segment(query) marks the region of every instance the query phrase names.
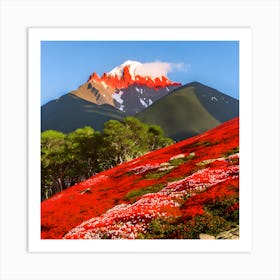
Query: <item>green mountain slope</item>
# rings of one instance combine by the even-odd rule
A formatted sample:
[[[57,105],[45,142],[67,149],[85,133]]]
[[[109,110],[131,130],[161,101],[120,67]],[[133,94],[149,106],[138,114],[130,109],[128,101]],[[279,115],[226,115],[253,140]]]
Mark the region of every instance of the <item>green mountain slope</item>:
[[[239,114],[239,102],[238,100],[216,90],[208,86],[202,84],[198,82],[193,82],[188,84],[183,87],[193,87],[196,95],[203,107],[205,107],[208,112],[216,119],[221,122],[225,122],[238,116]]]
[[[58,99],[49,102],[41,107],[41,131],[52,129],[60,131],[66,133],[73,131],[78,128],[86,126],[90,126],[99,131],[103,129],[103,124],[107,121],[113,119],[120,120],[124,118],[125,114],[112,106],[108,105],[109,104],[99,105],[95,104],[82,99],[72,94],[66,94]]]
[[[160,125],[163,129],[166,135],[178,141],[198,134],[208,130],[226,121],[239,115],[238,108],[239,104],[238,100],[232,98],[199,83],[191,83],[175,90],[155,103],[151,106],[134,116],[138,118],[142,121],[147,123]]]

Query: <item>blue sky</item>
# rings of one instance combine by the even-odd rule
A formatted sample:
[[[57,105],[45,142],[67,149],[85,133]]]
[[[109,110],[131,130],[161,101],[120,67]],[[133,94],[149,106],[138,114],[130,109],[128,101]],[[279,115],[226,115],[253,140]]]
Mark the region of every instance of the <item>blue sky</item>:
[[[96,72],[100,75],[111,70],[122,63],[127,60],[134,60],[142,63],[157,62],[163,62],[172,63],[172,65],[180,65],[180,67],[173,67],[172,71],[166,74],[173,81],[185,84],[193,81],[197,81],[214,88],[222,92],[235,98],[239,99],[239,45],[238,41],[41,41],[41,103],[42,105],[67,93],[78,88],[82,84],[86,82],[91,73]]]

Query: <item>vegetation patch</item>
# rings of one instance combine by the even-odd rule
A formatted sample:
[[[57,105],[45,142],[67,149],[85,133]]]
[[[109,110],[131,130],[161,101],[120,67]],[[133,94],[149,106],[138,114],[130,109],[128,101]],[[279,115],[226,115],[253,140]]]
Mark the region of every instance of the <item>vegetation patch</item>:
[[[204,213],[206,214],[196,216],[190,220],[186,221],[183,220],[182,217],[160,217],[153,219],[149,225],[146,233],[139,235],[139,238],[144,239],[199,239],[199,234],[204,233],[215,236],[222,232],[229,230],[233,227],[232,223],[228,222],[223,218],[219,216],[215,216],[208,213]]]
[[[239,153],[239,146],[238,146],[236,147],[235,147],[231,149],[224,153],[224,157],[227,157],[234,154]]]
[[[191,160],[195,157],[195,153],[193,152],[191,153],[187,156],[183,157],[175,158],[169,160],[169,163],[175,167],[176,167],[182,164],[187,162],[187,161]]]
[[[126,200],[132,201],[133,202],[137,200],[137,198],[138,198],[146,194],[151,193],[155,193],[159,191],[165,187],[165,185],[164,183],[161,183],[157,184],[150,186],[134,190],[131,191],[126,194],[124,198]]]
[[[204,205],[204,209],[208,212],[215,216],[219,216],[230,222],[231,222],[237,225],[239,224],[239,199],[238,195],[236,195],[225,199],[221,199],[214,201],[208,203]]]
[[[172,170],[168,169],[170,170],[159,171],[161,170],[154,170],[149,172],[145,175],[144,179],[157,179],[161,178],[165,175],[169,173]]]
[[[216,145],[220,142],[211,142],[207,140],[203,140],[205,141],[199,141],[195,143],[192,145],[190,146],[193,147],[198,147],[202,146],[206,147]]]
[[[126,177],[124,176],[130,176],[135,174],[135,172],[130,170],[131,171],[129,171],[123,174],[125,175],[122,176]]]
[[[149,225],[146,232],[141,234],[138,238],[145,239],[199,239],[199,235],[202,233],[214,236],[237,227],[239,224],[239,200],[238,193],[229,197],[220,198],[219,200],[213,200],[204,204],[203,212],[192,217],[188,218],[184,216],[176,217],[158,217],[152,220]],[[190,197],[185,197],[186,201]]]
[[[139,234],[137,238],[144,239],[172,239],[177,238],[178,232],[179,218],[173,217],[159,217],[152,220],[149,225],[146,233]]]
[[[184,227],[186,231],[185,236],[185,238],[194,239],[198,239],[200,233],[203,233],[215,236],[222,232],[229,230],[233,227],[232,224],[223,218],[219,216],[215,216],[208,213],[206,213],[202,215],[196,216],[192,219],[184,224],[183,228]]]

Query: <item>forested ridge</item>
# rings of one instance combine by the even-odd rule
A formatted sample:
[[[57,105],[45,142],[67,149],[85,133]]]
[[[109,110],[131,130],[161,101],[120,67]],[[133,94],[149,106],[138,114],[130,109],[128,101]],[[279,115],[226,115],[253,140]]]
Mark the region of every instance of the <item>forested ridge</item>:
[[[123,121],[111,120],[105,123],[103,131],[96,131],[91,127],[87,126],[83,128],[79,128],[72,132],[67,134],[53,130],[48,130],[41,133],[41,200],[45,200],[55,194],[96,174],[149,152],[169,145],[174,142],[172,139],[165,137],[163,131],[159,126],[146,124],[133,117],[126,117]]]

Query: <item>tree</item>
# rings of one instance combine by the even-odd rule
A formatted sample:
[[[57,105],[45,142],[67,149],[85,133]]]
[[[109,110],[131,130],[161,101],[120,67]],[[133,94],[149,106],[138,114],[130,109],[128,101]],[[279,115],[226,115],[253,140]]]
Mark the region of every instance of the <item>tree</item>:
[[[116,120],[110,120],[104,124],[104,129],[101,135],[102,146],[100,148],[99,153],[99,157],[103,162],[105,169],[110,168],[127,160],[132,144],[130,132],[124,125],[125,124],[121,122]]]
[[[102,154],[107,155],[106,162],[108,162],[111,167],[133,159],[153,150],[172,144],[174,142],[171,139],[164,137],[162,129],[158,126],[153,125],[149,125],[142,123],[137,119],[133,117],[126,117],[123,122],[112,120],[105,123],[105,127],[102,134],[103,143]]]
[[[72,178],[74,182],[78,182],[83,179],[92,176],[96,172],[95,168],[94,163],[96,159],[96,150],[97,150],[95,138],[95,133],[93,127],[86,126],[86,127],[78,129],[71,133],[67,135],[66,139],[68,148],[68,151],[71,155],[73,161],[72,168]]]
[[[100,136],[100,132],[94,132],[93,128],[89,127],[83,127],[85,128],[80,128],[66,135],[60,132],[52,130],[45,131],[41,135],[41,199],[43,200],[58,192],[63,190],[90,177],[100,171],[100,169],[97,165],[98,160],[97,157],[98,145]]]
[[[174,141],[170,138],[165,137],[164,134],[163,130],[160,126],[156,125],[150,125],[148,129],[148,140],[149,150],[155,150],[163,147],[168,146],[174,143]]]
[[[42,198],[47,198],[51,195],[55,193],[64,189],[64,177],[67,170],[71,161],[71,157],[67,150],[67,146],[65,140],[65,134],[57,131],[52,130],[48,130],[41,134],[41,179],[42,183],[41,188],[42,194]]]

